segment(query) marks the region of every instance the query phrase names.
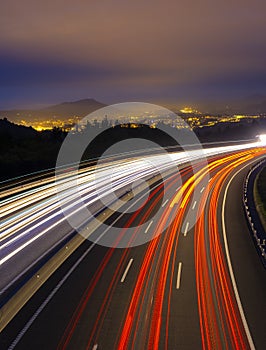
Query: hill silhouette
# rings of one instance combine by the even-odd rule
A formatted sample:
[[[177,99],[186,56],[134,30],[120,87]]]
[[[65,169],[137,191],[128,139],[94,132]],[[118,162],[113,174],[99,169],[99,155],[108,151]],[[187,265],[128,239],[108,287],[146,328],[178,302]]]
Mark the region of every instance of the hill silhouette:
[[[93,99],[89,98],[71,102],[64,102],[60,104],[53,105],[42,109],[39,111],[47,114],[47,113],[51,115],[57,115],[63,117],[68,117],[73,115],[77,115],[82,117],[96,110],[106,106],[106,105]]]
[[[91,98],[70,102],[65,102],[46,107],[39,109],[22,109],[6,110],[0,111],[0,117],[5,117],[14,122],[18,122],[23,119],[28,119],[33,117],[40,120],[46,120],[55,117],[59,118],[64,121],[71,117],[76,116],[84,117],[88,114],[101,108],[107,106],[103,103],[99,102]]]
[[[14,123],[10,122],[9,122],[7,118],[3,118],[5,119],[0,119],[0,140],[4,141],[3,140],[4,138],[8,139],[17,138],[15,139],[30,137],[37,136],[38,132],[34,129],[31,127],[27,127],[22,125],[18,125]]]
[[[0,181],[41,170],[54,167],[58,152],[61,146],[61,144],[66,134],[59,129],[55,128],[49,131],[38,132],[32,128],[14,124],[6,119],[0,119]]]

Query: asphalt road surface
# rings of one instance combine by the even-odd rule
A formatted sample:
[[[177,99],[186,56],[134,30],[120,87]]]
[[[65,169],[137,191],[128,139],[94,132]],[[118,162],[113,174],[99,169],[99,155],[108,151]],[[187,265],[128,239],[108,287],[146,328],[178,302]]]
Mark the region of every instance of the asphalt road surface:
[[[105,221],[109,225],[98,225],[89,240],[82,241],[77,247],[42,285],[1,332],[0,341],[1,349],[124,349],[265,349],[266,343],[265,327],[266,321],[266,272],[261,263],[247,227],[242,206],[242,190],[244,178],[251,165],[265,155],[265,148],[251,148],[241,151],[228,152],[222,155],[210,157],[207,165],[199,160],[194,168],[184,165],[180,172],[168,171],[163,183],[159,178],[150,183],[149,190],[141,190],[121,206],[118,213],[111,213]],[[43,279],[48,262],[63,250],[70,249],[73,238],[69,225],[62,221],[52,237],[36,239],[16,256],[11,253],[36,236],[32,230],[24,237],[25,227],[20,228],[20,238],[14,241],[3,256],[3,269],[5,278],[2,288],[16,279],[16,289],[10,288],[4,294],[2,312],[5,304],[12,301],[12,296],[21,294],[21,282]],[[60,240],[60,248],[42,263],[40,270],[28,269],[28,275],[15,279],[19,274],[49,247],[57,246]],[[121,232],[112,247],[105,247],[93,242],[110,234],[115,225]],[[126,238],[130,246],[126,248],[119,248],[119,242]],[[17,238],[17,233],[10,229],[7,239]],[[132,178],[127,168],[123,174],[123,180]],[[49,202],[46,207],[38,197],[42,210],[54,204]],[[119,184],[121,177],[118,173],[114,180]],[[135,172],[143,177],[143,168]],[[94,202],[95,213],[100,209]],[[41,222],[37,214],[36,222]],[[33,206],[27,205],[29,211]]]

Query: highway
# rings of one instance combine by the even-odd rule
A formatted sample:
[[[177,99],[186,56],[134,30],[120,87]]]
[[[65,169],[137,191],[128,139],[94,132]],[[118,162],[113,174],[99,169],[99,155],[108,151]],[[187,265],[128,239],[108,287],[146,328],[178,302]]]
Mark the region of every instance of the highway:
[[[194,150],[189,154],[172,153],[170,157],[155,155],[103,164],[97,170],[96,178],[91,168],[84,168],[78,174],[78,184],[86,207],[90,208],[90,217],[81,212],[74,187],[77,181],[72,172],[61,172],[56,186],[52,178],[26,184],[2,191],[1,214],[3,221],[1,225],[1,297],[0,326],[5,317],[3,313],[16,296],[23,298],[32,287],[34,292],[29,300],[3,329],[0,338],[1,349],[227,349],[264,349],[266,342],[264,327],[266,323],[266,272],[259,259],[247,227],[242,206],[242,188],[245,175],[253,163],[265,156],[266,149],[257,144],[206,149],[204,153],[208,158],[208,163],[201,159]],[[67,220],[68,216],[75,219],[76,230],[85,230],[88,241],[75,233]],[[112,230],[115,226],[119,234],[112,237]],[[47,267],[52,260],[56,268]],[[115,201],[113,197],[114,190],[119,200]],[[112,185],[106,180],[112,177]],[[114,211],[105,208],[111,205]],[[187,161],[194,162],[192,168]],[[13,309],[18,305],[13,302]]]

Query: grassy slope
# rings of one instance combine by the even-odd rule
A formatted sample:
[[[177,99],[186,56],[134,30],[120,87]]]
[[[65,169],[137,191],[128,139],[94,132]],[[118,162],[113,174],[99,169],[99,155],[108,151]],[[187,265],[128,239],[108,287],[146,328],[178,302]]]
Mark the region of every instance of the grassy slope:
[[[255,182],[254,194],[255,198],[256,207],[259,213],[260,218],[263,224],[265,230],[266,232],[266,167],[262,169],[262,170],[258,175]]]

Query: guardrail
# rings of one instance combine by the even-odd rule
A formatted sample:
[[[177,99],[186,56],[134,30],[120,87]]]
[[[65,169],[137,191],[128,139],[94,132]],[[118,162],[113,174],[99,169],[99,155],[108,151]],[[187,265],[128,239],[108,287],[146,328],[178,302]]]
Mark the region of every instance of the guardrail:
[[[266,268],[266,233],[262,224],[258,213],[256,207],[254,199],[254,193],[253,191],[254,187],[254,183],[257,175],[262,168],[266,166],[266,160],[264,159],[258,163],[253,166],[248,173],[244,181],[243,196],[243,203],[245,215],[248,223],[249,230],[253,239],[256,249],[265,268]]]

